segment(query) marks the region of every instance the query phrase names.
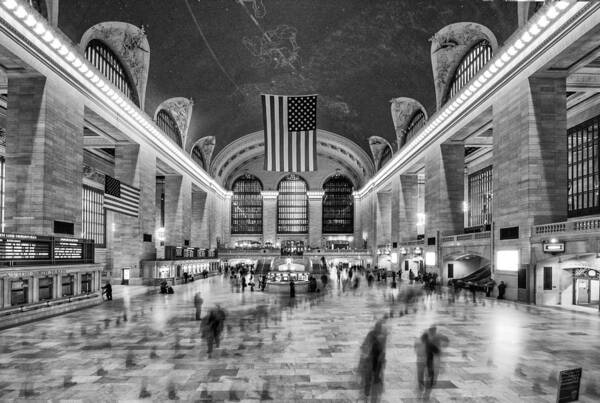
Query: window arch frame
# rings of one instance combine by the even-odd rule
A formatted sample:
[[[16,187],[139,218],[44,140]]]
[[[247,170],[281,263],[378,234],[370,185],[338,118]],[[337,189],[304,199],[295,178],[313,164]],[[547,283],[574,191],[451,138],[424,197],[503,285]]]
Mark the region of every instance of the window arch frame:
[[[204,170],[208,170],[208,168],[204,159],[201,148],[196,144],[192,147],[192,149],[190,155],[193,161],[200,165]],[[198,150],[197,152],[195,151]]]
[[[94,38],[87,43],[85,50],[85,57],[103,76],[123,93],[130,100],[139,107],[140,106],[138,93],[132,77],[129,71],[116,53],[112,49],[109,45],[100,39]],[[106,63],[100,64],[101,59]],[[91,53],[95,51],[95,55]]]
[[[231,189],[232,193],[230,219],[231,233],[236,235],[241,234],[262,235],[263,231],[263,209],[264,207],[261,193],[264,188],[262,183],[258,177],[248,174],[244,174],[235,179],[232,184]],[[242,191],[236,191],[236,185],[245,181],[247,184],[258,184],[258,190],[252,190],[250,185],[248,187],[249,189]],[[240,200],[244,202],[241,206],[239,204]],[[235,214],[241,211],[241,215]],[[246,216],[250,213],[251,217]],[[238,205],[234,206],[237,201]]]
[[[183,148],[183,137],[175,120],[169,111],[165,109],[161,109],[157,112],[155,121],[157,125],[167,136],[169,138],[175,142],[178,146]]]
[[[277,186],[278,193],[277,200],[277,234],[308,234],[309,218],[309,205],[307,192],[309,189],[307,181],[299,175],[294,174],[290,174],[283,177],[279,182]],[[292,189],[283,193],[282,186],[287,182],[298,182],[304,185],[304,189]],[[283,198],[288,196],[293,196],[288,200]]]
[[[382,168],[385,164],[391,160],[393,156],[393,151],[391,147],[392,146],[386,145],[383,152],[382,152],[380,160],[378,165],[378,170]]]
[[[448,100],[452,98],[468,85],[470,81],[474,78],[493,57],[493,51],[491,43],[488,39],[481,39],[472,46],[464,55],[454,71],[448,88],[446,100]]]
[[[354,185],[351,179],[344,175],[337,174],[329,177],[323,182],[322,189],[324,191],[322,203],[322,234],[354,234],[354,197],[353,195]],[[341,189],[342,185],[349,185],[349,191],[345,191],[329,192],[326,186],[337,180],[338,182],[337,187]],[[350,212],[344,212],[344,216],[340,218],[336,217],[335,212],[340,210],[346,210],[348,206],[342,203],[345,196],[349,202]],[[328,222],[332,220],[341,220],[347,222],[337,224]],[[326,217],[331,209],[335,213],[330,217]],[[332,203],[329,206],[327,198],[333,196],[333,200],[328,200]],[[334,230],[329,228],[336,228]]]
[[[411,140],[418,133],[420,129],[426,125],[427,119],[425,112],[421,109],[414,112],[406,128],[405,144]]]

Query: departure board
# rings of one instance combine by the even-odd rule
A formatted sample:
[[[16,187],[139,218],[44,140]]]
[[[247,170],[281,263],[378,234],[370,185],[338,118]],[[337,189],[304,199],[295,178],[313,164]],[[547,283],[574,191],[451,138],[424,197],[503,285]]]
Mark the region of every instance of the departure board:
[[[23,234],[14,234],[0,233],[0,262],[4,265],[45,264],[64,263],[88,263],[93,262],[94,250],[94,245],[92,240],[31,235]]]

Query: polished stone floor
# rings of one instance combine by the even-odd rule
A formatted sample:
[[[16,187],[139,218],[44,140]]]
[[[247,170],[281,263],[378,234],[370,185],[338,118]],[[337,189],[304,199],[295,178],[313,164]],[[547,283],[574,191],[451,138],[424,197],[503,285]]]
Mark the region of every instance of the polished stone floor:
[[[341,292],[337,287],[317,297],[297,296],[293,302],[287,297],[256,292],[232,293],[228,282],[219,276],[176,287],[175,295],[162,295],[151,292],[124,296],[100,306],[6,330],[0,332],[0,401],[70,400],[99,401],[133,400],[162,401],[178,399],[184,401],[269,401],[340,402],[361,400],[360,376],[357,370],[361,344],[378,319],[388,314],[385,326],[388,333],[382,402],[448,402],[556,402],[557,371],[575,367],[583,367],[580,402],[600,402],[600,321],[598,316],[484,300],[475,305],[462,299],[451,306],[439,299],[432,299],[400,317],[401,308],[389,287],[378,285],[370,289],[363,285],[357,292]],[[450,341],[442,354],[438,383],[428,396],[424,396],[416,386],[414,343],[417,337],[433,323]],[[193,296],[199,290],[204,298],[203,315],[219,302],[228,312],[222,343],[209,358],[205,340],[200,337],[199,322],[193,320]]]

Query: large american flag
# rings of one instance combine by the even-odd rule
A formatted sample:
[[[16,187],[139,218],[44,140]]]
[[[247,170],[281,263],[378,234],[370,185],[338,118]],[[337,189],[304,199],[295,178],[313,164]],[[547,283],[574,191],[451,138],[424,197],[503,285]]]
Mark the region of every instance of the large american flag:
[[[270,171],[296,172],[317,171],[316,132],[317,95],[299,96],[287,96],[262,94],[265,147],[264,169]]]
[[[104,208],[127,215],[137,217],[138,213],[139,204],[140,190],[131,186],[125,184],[116,179],[106,175],[105,180]]]

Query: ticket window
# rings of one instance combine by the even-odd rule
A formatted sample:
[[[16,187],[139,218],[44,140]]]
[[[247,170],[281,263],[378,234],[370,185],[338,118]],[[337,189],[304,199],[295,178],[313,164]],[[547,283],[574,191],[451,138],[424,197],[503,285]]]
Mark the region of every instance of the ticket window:
[[[20,280],[15,280],[11,281],[11,306],[26,304],[28,303],[28,280],[18,279]]]
[[[92,274],[90,273],[85,273],[81,275],[81,293],[83,294],[87,294],[91,292],[92,288]]]
[[[50,277],[39,278],[39,301],[52,299],[53,295],[53,279],[54,278]]]
[[[73,296],[74,294],[74,277],[71,275],[65,275],[67,276],[62,276],[62,296]]]

